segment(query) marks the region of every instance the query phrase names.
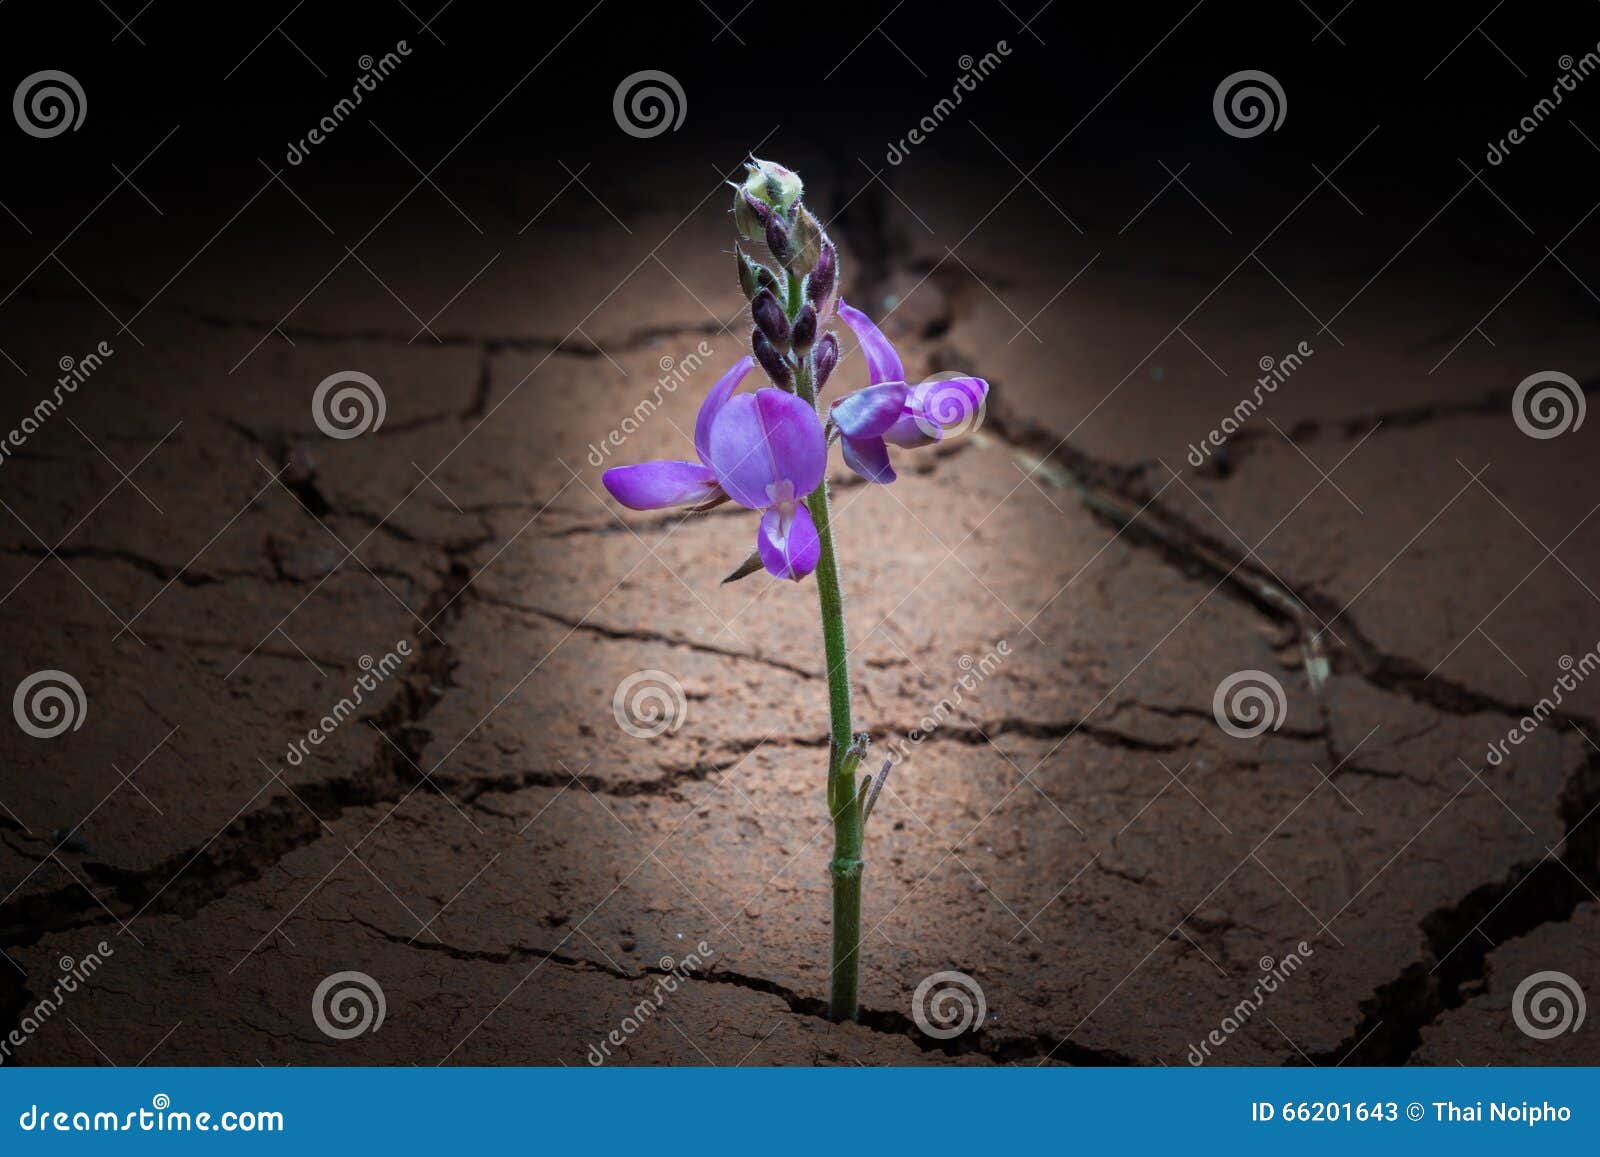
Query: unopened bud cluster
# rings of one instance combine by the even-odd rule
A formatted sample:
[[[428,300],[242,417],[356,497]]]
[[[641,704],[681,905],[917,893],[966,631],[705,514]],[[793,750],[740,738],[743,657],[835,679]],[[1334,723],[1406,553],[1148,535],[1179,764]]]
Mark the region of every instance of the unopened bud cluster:
[[[751,339],[753,356],[776,386],[794,392],[796,372],[809,369],[814,390],[821,390],[838,361],[839,343],[834,331],[821,332],[834,316],[839,282],[838,253],[821,224],[803,203],[803,183],[793,171],[769,161],[748,161],[746,180],[734,188],[733,209],[736,224],[744,244],[737,254],[739,281],[750,304],[753,324]]]

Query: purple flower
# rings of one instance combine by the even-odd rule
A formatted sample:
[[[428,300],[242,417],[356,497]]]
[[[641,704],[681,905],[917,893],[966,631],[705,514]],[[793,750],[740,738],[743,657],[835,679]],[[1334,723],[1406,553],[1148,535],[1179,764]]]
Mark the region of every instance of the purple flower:
[[[904,367],[895,349],[869,317],[840,300],[837,313],[856,334],[869,368],[869,385],[834,402],[829,413],[841,436],[841,448],[846,463],[866,480],[887,484],[897,478],[888,457],[887,444],[913,448],[940,441],[947,431],[975,427],[988,391],[987,382],[977,377],[955,377],[927,380],[913,387],[906,384]]]
[[[801,501],[821,484],[826,469],[827,445],[822,426],[813,409],[800,398],[778,389],[765,388],[727,400],[710,427],[708,459],[723,492],[739,505],[762,512],[757,545],[763,565],[773,576],[797,581],[816,569],[821,547],[810,512]]]
[[[698,413],[694,436],[699,462],[661,460],[613,468],[604,473],[602,482],[617,501],[633,509],[646,510],[685,505],[703,508],[731,499],[742,506],[762,512],[757,545],[763,565],[774,576],[798,581],[816,568],[821,547],[810,513],[801,500],[819,486],[826,470],[827,442],[815,410],[795,396],[771,387],[735,396],[734,392],[755,363],[746,355],[711,388]]]
[[[705,506],[720,503],[728,497],[719,483],[709,455],[712,425],[734,391],[754,365],[753,359],[745,355],[709,391],[698,413],[694,436],[699,462],[661,460],[609,469],[602,477],[603,484],[618,502],[634,510],[651,510],[683,505]]]

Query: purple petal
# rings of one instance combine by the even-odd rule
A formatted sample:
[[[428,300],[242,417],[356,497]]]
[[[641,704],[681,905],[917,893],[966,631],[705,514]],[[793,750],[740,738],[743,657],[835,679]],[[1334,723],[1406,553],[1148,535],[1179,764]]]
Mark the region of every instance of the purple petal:
[[[774,388],[765,388],[729,399],[710,430],[709,459],[723,488],[735,502],[752,509],[765,509],[780,500],[774,489],[789,486],[788,498],[799,499],[819,486],[826,468],[827,447],[821,424],[812,408],[796,396]]]
[[[830,412],[834,422],[846,438],[877,438],[898,419],[905,406],[908,390],[903,382],[891,382],[868,387],[853,392],[833,402]]]
[[[875,385],[884,382],[903,382],[905,378],[904,368],[896,351],[879,329],[864,313],[850,306],[841,299],[838,308],[838,315],[856,334],[868,363],[870,384]]]
[[[855,438],[845,437],[840,440],[843,459],[856,473],[870,481],[885,484],[892,483],[897,476],[890,463],[887,447],[882,437]]]
[[[710,431],[716,417],[730,396],[754,365],[753,359],[747,355],[742,357],[713,385],[703,401],[697,416],[694,438],[697,451],[703,463],[710,465],[709,451]]]
[[[719,492],[717,478],[711,469],[700,463],[665,460],[659,460],[635,465],[616,467],[606,471],[602,477],[603,484],[619,503],[634,510],[650,510],[682,505],[697,504],[715,497]]]
[[[955,377],[925,381],[910,389],[903,415],[882,435],[889,444],[912,448],[940,441],[946,433],[961,434],[977,429],[982,423],[988,387],[983,379],[972,377]]]
[[[942,429],[928,417],[914,395],[908,396],[907,403],[899,418],[881,435],[886,443],[908,449],[921,447],[940,441],[943,435]]]
[[[758,534],[758,548],[764,567],[776,577],[797,581],[814,571],[820,557],[820,543],[809,510],[802,504],[796,503],[788,520],[778,509],[769,509],[763,514]]]
[[[988,385],[983,379],[972,377],[952,377],[930,380],[919,384],[913,391],[923,413],[944,431],[967,432],[981,425],[983,407],[988,393]]]

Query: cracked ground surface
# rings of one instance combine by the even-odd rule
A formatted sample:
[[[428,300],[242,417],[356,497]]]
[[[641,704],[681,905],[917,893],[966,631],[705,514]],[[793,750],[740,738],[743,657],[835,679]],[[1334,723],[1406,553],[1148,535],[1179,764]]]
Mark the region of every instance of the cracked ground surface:
[[[1324,335],[1266,271],[1211,281],[1092,261],[1092,246],[1018,259],[1033,244],[998,220],[947,263],[928,237],[961,236],[1005,190],[995,173],[918,210],[821,166],[812,185],[838,207],[850,296],[881,317],[914,374],[973,367],[994,387],[982,430],[912,459],[891,491],[835,477],[860,723],[891,744],[953,696],[956,708],[897,767],[869,827],[862,1023],[826,1021],[825,689],[810,586],[717,582],[748,551],[749,518],[727,507],[690,519],[618,511],[598,483],[605,464],[681,455],[703,389],[744,347],[722,200],[629,212],[626,236],[596,211],[533,234],[419,335],[365,271],[346,263],[296,303],[323,268],[267,231],[232,241],[228,261],[269,263],[272,276],[241,280],[206,262],[167,289],[136,267],[94,289],[102,307],[141,314],[138,331],[0,473],[4,687],[44,667],[70,672],[87,694],[84,725],[47,742],[0,729],[0,1010],[20,1025],[69,961],[100,950],[105,964],[14,1056],[20,1062],[581,1064],[690,953],[706,957],[615,1055],[622,1064],[1180,1064],[1286,956],[1300,967],[1213,1052],[1221,1063],[1596,1063],[1592,1030],[1546,1044],[1517,1031],[1510,994],[1525,975],[1557,969],[1595,993],[1600,681],[1584,684],[1497,766],[1485,754],[1600,637],[1600,545],[1587,431],[1544,442],[1517,433],[1511,391],[1536,363],[1594,382],[1593,326],[1542,278],[1505,306],[1500,343],[1442,362],[1462,310],[1418,294],[1413,264],[1365,289],[1376,261],[1324,273],[1320,298],[1361,303]],[[44,365],[83,345],[84,299],[44,276],[8,306],[12,355]],[[1317,351],[1217,459],[1192,467],[1187,448],[1232,411],[1262,355],[1289,352],[1310,334]],[[317,382],[343,368],[372,375],[387,399],[382,428],[342,441],[319,432],[308,401]],[[318,1030],[311,996],[325,976],[351,969],[373,977],[387,1000],[382,1030],[342,1041]],[[912,991],[943,969],[973,976],[988,1003],[982,1027],[944,1042],[917,1030]],[[1217,726],[1213,692],[1235,671],[1267,671],[1287,692],[1278,728],[1241,740]],[[666,671],[684,691],[681,725],[650,740],[618,727],[612,694],[637,670]],[[299,759],[287,754],[377,658],[410,651],[357,712]],[[702,363],[609,458],[593,449],[703,343]],[[468,282],[481,254],[410,252],[439,285]],[[560,295],[527,288],[523,271],[577,270]],[[657,238],[669,289],[635,265]],[[973,688],[959,680],[999,647],[1004,658]],[[1059,292],[1081,266],[1089,292]]]

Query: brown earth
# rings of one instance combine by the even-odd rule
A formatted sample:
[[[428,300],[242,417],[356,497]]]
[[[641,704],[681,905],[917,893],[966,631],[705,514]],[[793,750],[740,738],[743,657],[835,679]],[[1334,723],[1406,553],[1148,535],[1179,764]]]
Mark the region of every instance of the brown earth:
[[[1524,974],[1558,969],[1594,993],[1600,683],[1586,684],[1498,767],[1485,754],[1600,637],[1590,426],[1549,442],[1525,438],[1511,421],[1510,392],[1531,371],[1557,365],[1592,385],[1596,351],[1572,304],[1541,277],[1505,305],[1494,346],[1472,344],[1429,371],[1477,313],[1419,290],[1428,245],[1363,291],[1376,262],[1327,271],[1314,284],[1336,339],[1254,265],[1227,280],[1101,265],[1056,297],[1094,250],[1038,248],[996,223],[940,261],[995,195],[975,185],[917,209],[937,246],[893,202],[871,195],[841,223],[851,296],[887,322],[913,373],[968,367],[995,389],[984,429],[947,449],[900,454],[904,477],[889,491],[835,479],[860,721],[887,745],[960,692],[954,712],[897,767],[869,828],[862,1024],[828,1023],[824,685],[812,585],[717,581],[750,550],[754,518],[727,506],[698,519],[620,512],[600,488],[604,464],[686,454],[699,397],[744,341],[722,199],[628,214],[628,237],[600,214],[529,234],[435,319],[430,336],[351,262],[296,304],[329,262],[261,232],[232,239],[167,290],[105,366],[0,471],[4,688],[45,667],[69,671],[86,690],[84,725],[51,741],[0,728],[0,978],[9,1028],[49,994],[62,960],[109,947],[101,969],[15,1051],[18,1062],[582,1064],[703,941],[708,956],[613,1053],[620,1064],[1181,1063],[1292,955],[1297,969],[1210,1052],[1219,1064],[1600,1062],[1593,1025],[1546,1043],[1517,1032],[1507,1002]],[[38,367],[90,346],[96,308],[43,276],[7,309],[11,355]],[[1257,363],[1305,340],[1317,351],[1231,442],[1225,464],[1194,470],[1184,456],[1252,387]],[[382,267],[424,318],[481,266],[488,251],[416,243]],[[310,391],[343,368],[371,374],[388,402],[381,429],[336,441],[312,424]],[[1258,739],[1231,738],[1212,717],[1217,684],[1244,669],[1268,672],[1286,688],[1287,718]],[[974,977],[988,1005],[982,1028],[940,1043],[914,1025],[912,991],[942,969]],[[311,996],[324,976],[366,972],[387,1000],[382,1029],[342,1041],[318,1030]],[[649,740],[618,727],[612,693],[637,670],[667,671],[686,696],[681,727]],[[378,696],[296,766],[285,751],[402,640],[413,650]],[[703,340],[712,352],[600,468],[596,446]],[[145,304],[171,270],[96,288],[119,314]],[[971,691],[958,682],[1003,642],[1009,654]],[[558,290],[529,270],[573,270]],[[862,380],[852,355],[832,389]]]

